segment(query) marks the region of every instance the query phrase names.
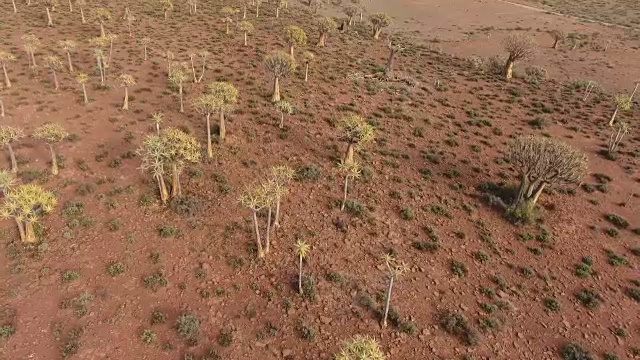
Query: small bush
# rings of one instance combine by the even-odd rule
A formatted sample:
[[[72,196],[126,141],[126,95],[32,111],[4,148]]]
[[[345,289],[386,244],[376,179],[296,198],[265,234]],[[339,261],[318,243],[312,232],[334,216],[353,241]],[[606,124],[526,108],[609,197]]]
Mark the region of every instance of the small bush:
[[[1,326],[0,327],[0,338],[3,339],[7,339],[14,335],[16,331],[15,327],[13,325],[9,324]]]
[[[640,288],[634,287],[628,287],[625,292],[627,296],[628,296],[632,299],[637,302],[640,302]]]
[[[548,79],[548,74],[547,70],[541,67],[537,66],[528,66],[525,70],[525,80],[527,83],[536,85],[542,83]]]
[[[61,277],[63,282],[69,282],[73,281],[77,279],[81,276],[79,271],[75,270],[67,270],[63,272]]]
[[[107,267],[107,271],[110,275],[114,277],[119,275],[124,274],[124,273],[126,269],[125,265],[119,262],[116,262],[111,264]]]
[[[468,271],[466,264],[456,260],[451,260],[450,265],[451,270],[456,276],[460,277],[464,277],[467,275]]]
[[[322,170],[321,168],[311,164],[312,165],[305,165],[296,170],[296,174],[295,176],[296,180],[301,181],[315,182],[319,180],[322,176]]]
[[[607,214],[606,216],[605,214],[605,219],[615,226],[622,229],[626,229],[629,225],[628,221],[622,217],[618,215],[614,214]]]
[[[452,311],[444,311],[439,316],[439,325],[448,333],[458,337],[462,340],[464,344],[471,346],[477,345],[479,342],[479,336],[476,330],[472,326],[465,316],[459,313]]]
[[[626,257],[624,256],[618,255],[612,251],[608,250],[610,251],[607,251],[608,259],[608,263],[613,266],[619,266],[628,265],[629,263]]]
[[[544,300],[544,304],[547,311],[552,312],[556,312],[560,311],[560,305],[556,298],[545,298]]]
[[[595,360],[595,358],[586,350],[579,345],[570,343],[562,347],[561,352],[562,358],[565,360]]]
[[[188,217],[192,217],[196,215],[200,209],[200,202],[196,197],[192,196],[185,195],[173,199],[170,201],[169,206],[175,213],[181,216]]]
[[[576,265],[575,270],[575,275],[579,277],[580,278],[586,278],[595,275],[595,270],[589,265],[583,262]]]
[[[154,325],[159,324],[163,324],[165,323],[167,319],[167,315],[161,311],[155,310],[151,313],[151,324]]]
[[[589,309],[596,309],[602,303],[602,298],[600,294],[594,290],[585,289],[578,293],[576,295],[577,300],[584,306]]]
[[[164,225],[160,227],[159,226],[158,231],[159,235],[163,238],[172,238],[181,237],[182,235],[182,231],[177,228],[173,226],[168,225]]]
[[[402,219],[408,221],[413,220],[415,217],[413,210],[409,208],[405,208],[403,209],[402,209],[400,214]]]
[[[199,335],[200,326],[201,322],[199,318],[194,315],[190,314],[181,314],[177,320],[176,325],[176,330],[179,336],[186,340],[190,340],[197,339]]]
[[[141,335],[141,339],[143,343],[147,344],[151,344],[156,339],[156,335],[155,331],[148,329],[146,329],[142,331]]]
[[[412,246],[418,250],[423,251],[427,251],[431,253],[435,253],[436,252],[440,249],[440,245],[438,241],[413,241]]]

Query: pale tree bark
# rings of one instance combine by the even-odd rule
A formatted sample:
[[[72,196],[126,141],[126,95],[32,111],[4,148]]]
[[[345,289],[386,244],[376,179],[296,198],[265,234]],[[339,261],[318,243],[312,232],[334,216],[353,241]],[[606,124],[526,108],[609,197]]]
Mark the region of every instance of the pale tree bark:
[[[355,144],[353,143],[349,143],[345,155],[345,160],[344,158],[345,163],[348,162],[353,161]]]
[[[169,195],[164,178],[162,175],[157,175],[156,178],[158,183],[161,200],[164,205],[167,202]]]
[[[24,225],[22,221],[16,218],[14,218],[18,227],[20,239],[24,242],[27,242],[27,240]]]
[[[276,204],[274,220],[274,224],[273,225],[275,229],[279,228],[280,224],[279,225],[280,209],[281,197],[278,195],[276,198]]]
[[[255,232],[258,250],[258,257],[262,259],[265,255],[262,247],[262,243],[260,237],[258,223],[257,215],[257,211],[253,209],[253,217]]]
[[[226,137],[226,133],[225,118],[224,110],[220,110],[219,129],[219,135],[220,143],[223,143]]]
[[[71,72],[75,71],[74,70],[72,63],[71,56],[69,51],[67,51],[67,56],[69,71]]]
[[[199,77],[197,82],[200,83],[202,80],[205,72],[206,64],[206,57],[203,57],[202,61],[203,60],[201,73],[200,77]]]
[[[55,70],[52,70],[53,75],[54,83],[55,90],[59,90],[59,83],[57,78],[57,74]]]
[[[274,17],[279,18],[279,7],[276,7],[276,16]]]
[[[144,61],[147,61],[147,47],[145,44],[143,47],[144,57]]]
[[[210,113],[207,113],[206,116],[207,139],[207,153],[209,158],[213,158],[212,142],[211,135]]]
[[[171,193],[171,197],[175,198],[176,197],[182,196],[180,181],[178,167],[176,164],[172,164],[172,174]]]
[[[180,113],[184,113],[183,96],[183,86],[182,81],[180,81],[179,85],[179,89],[180,107]]]
[[[69,12],[72,13],[73,11],[72,0],[68,0],[69,8]]]
[[[84,23],[85,25],[86,21],[84,14],[83,9],[84,8],[80,7],[81,21],[83,25]]]
[[[33,68],[36,68],[37,66],[35,58],[35,55],[33,50],[31,50],[30,53],[31,63]]]
[[[305,63],[305,71],[304,82],[308,82],[309,67],[309,63],[307,63],[309,62]]]
[[[282,129],[284,128],[284,112],[281,111],[280,113],[280,117],[279,128]]]
[[[24,225],[25,239],[27,243],[33,243],[37,241],[33,227],[33,222],[27,221],[25,221]]]
[[[280,101],[280,92],[279,81],[279,77],[276,76],[274,79],[273,92],[272,98],[272,102],[276,102]]]
[[[247,36],[247,32],[244,32],[244,46],[248,46]]]
[[[381,32],[382,29],[376,28],[374,28],[374,39],[379,39]]]
[[[47,25],[48,27],[52,27],[53,25],[52,18],[51,16],[49,7],[46,7],[47,18],[48,20]]]
[[[51,173],[54,175],[58,175],[59,172],[58,167],[57,158],[54,150],[52,144],[48,144],[49,146],[50,151],[51,155]]]
[[[268,254],[270,250],[270,237],[271,227],[272,209],[270,205],[268,208],[267,224],[265,240],[265,253]]]
[[[4,104],[2,99],[0,99],[0,117],[5,117],[5,113]]]
[[[127,110],[129,109],[128,92],[128,87],[124,87],[125,93],[123,103],[122,110]]]
[[[13,9],[14,13],[17,13],[17,9],[16,5],[15,0],[12,0]]]
[[[299,263],[298,282],[298,286],[299,294],[302,295],[303,295],[302,281],[302,271],[303,259],[302,255],[299,255]]]
[[[389,283],[386,295],[385,303],[385,307],[382,324],[382,327],[387,327],[387,322],[388,314],[390,306],[391,295],[394,282],[394,277],[392,274],[389,278]]]
[[[348,191],[348,187],[349,175],[346,175],[345,178],[343,192],[343,199],[341,207],[341,211],[345,211],[344,210],[346,204]]]
[[[4,72],[5,86],[7,88],[11,88],[12,85],[10,80],[8,74],[5,63],[2,64],[3,74]]]
[[[193,61],[194,55],[190,55],[190,60],[192,68],[193,77],[194,81],[194,83],[197,83],[198,81],[196,75],[196,73],[194,63],[194,59]]]
[[[256,4],[256,18],[260,17],[259,16],[259,6],[260,5]]]
[[[323,32],[323,33],[320,34],[319,40],[317,44],[318,47],[324,47],[326,46],[326,42],[327,34]]]
[[[104,27],[104,23],[101,21],[100,20],[100,25],[101,37],[106,37],[106,35]]]
[[[83,82],[83,84],[81,84],[83,92],[84,105],[85,104],[89,103],[88,102],[88,98],[86,88],[86,86]]]
[[[513,73],[514,61],[509,58],[506,63],[504,72],[505,76],[506,79],[510,79],[513,77]]]
[[[8,149],[11,163],[11,169],[12,173],[17,173],[18,169],[18,165],[17,162],[16,157],[11,144],[7,144]]]
[[[390,51],[387,63],[385,70],[385,74],[389,77],[392,73],[393,69],[393,65],[396,52],[396,49],[392,46],[390,46]]]

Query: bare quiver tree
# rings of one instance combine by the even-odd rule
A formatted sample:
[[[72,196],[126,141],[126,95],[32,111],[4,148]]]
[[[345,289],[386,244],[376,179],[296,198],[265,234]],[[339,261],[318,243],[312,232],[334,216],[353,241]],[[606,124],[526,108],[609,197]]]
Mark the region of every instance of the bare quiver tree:
[[[59,41],[59,46],[65,53],[67,57],[69,72],[74,72],[74,70],[71,58],[71,53],[76,51],[77,47],[77,43],[75,41],[71,40],[62,40],[64,41]]]
[[[389,55],[385,69],[385,74],[388,78],[392,76],[393,68],[394,63],[396,54],[403,51],[404,49],[405,48],[399,45],[395,45],[390,41],[388,46],[389,50]]]
[[[13,144],[17,142],[25,136],[23,129],[9,126],[0,126],[0,147],[7,147],[11,163],[11,172],[15,174],[18,170],[18,165],[13,147]]]
[[[128,33],[129,33],[129,37],[132,37],[132,25],[133,23],[136,19],[130,11],[127,11],[124,19],[126,21],[127,25]]]
[[[636,85],[631,95],[627,96],[622,94],[616,95],[615,99],[616,107],[609,121],[608,125],[611,126],[614,124],[617,116],[620,111],[627,112],[631,110],[633,106],[633,99],[640,83],[636,83]]]
[[[155,112],[154,114],[153,112],[151,119],[153,123],[157,135],[160,135],[160,125],[164,120],[164,114],[161,112]]]
[[[272,167],[271,172],[270,181],[276,184],[275,189],[276,189],[275,196],[276,207],[274,221],[274,228],[280,228],[279,218],[280,219],[281,200],[288,192],[288,186],[291,182],[295,174],[295,170],[286,165]]]
[[[338,165],[338,169],[342,172],[344,176],[343,197],[341,205],[341,211],[345,211],[344,210],[347,200],[348,193],[349,181],[360,177],[361,169],[360,165],[357,161],[353,160],[346,160],[348,161],[341,160]]]
[[[261,260],[265,255],[263,248],[259,230],[258,218],[256,214],[266,206],[267,206],[267,195],[263,186],[257,186],[255,187],[246,189],[241,196],[239,200],[242,205],[248,208],[252,211],[252,215],[254,226],[258,255]]]
[[[266,56],[264,61],[266,69],[273,75],[273,85],[272,102],[276,102],[280,101],[280,80],[293,72],[296,66],[295,60],[288,54],[283,52],[275,52],[267,56]]]
[[[362,116],[354,114],[351,114],[341,119],[339,126],[342,132],[341,139],[349,144],[343,160],[346,163],[353,162],[355,148],[363,145],[373,140],[375,136],[375,131],[373,126],[366,122]]]
[[[108,65],[105,58],[105,53],[104,48],[108,45],[109,41],[107,37],[97,37],[89,40],[89,42],[94,48],[94,52],[96,59],[97,66],[100,74],[101,80],[101,86],[105,86],[106,73]]]
[[[161,8],[163,12],[164,16],[164,20],[167,20],[169,11],[173,10],[174,6],[172,0],[158,0],[159,5]]]
[[[58,5],[57,0],[44,0],[43,2],[45,6],[46,10],[47,17],[48,23],[47,21],[47,26],[52,27],[53,25],[51,13],[51,11],[55,9],[55,5],[56,7]]]
[[[290,25],[285,30],[285,40],[287,43],[289,49],[289,53],[292,58],[295,58],[294,53],[294,48],[299,47],[306,46],[307,38],[306,34],[303,29],[294,25]]]
[[[206,121],[207,141],[207,153],[209,158],[213,158],[213,152],[211,136],[211,123],[210,119],[211,115],[217,111],[219,107],[219,99],[211,94],[203,94],[194,101],[193,105],[197,112],[205,116]]]
[[[375,13],[370,16],[369,19],[372,24],[373,28],[373,35],[374,39],[379,39],[382,29],[391,25],[392,21],[391,17],[384,13],[378,12],[380,13]]]
[[[520,179],[520,183],[516,197],[509,211],[518,218],[526,220],[526,216],[519,216],[531,213],[544,189],[548,186],[560,183],[579,183],[587,171],[588,159],[586,155],[563,142],[549,138],[534,136],[518,137],[510,146],[508,152],[508,158],[511,164],[515,169]]]
[[[221,9],[220,13],[222,17],[222,22],[225,23],[226,27],[225,34],[229,34],[230,32],[230,24],[234,21],[233,17],[236,13],[236,11],[233,7],[227,6],[226,6]]]
[[[111,20],[112,15],[110,11],[106,8],[101,7],[95,9],[93,15],[98,22],[100,27],[100,36],[102,37],[106,37],[105,27],[104,26],[107,21]]]
[[[40,47],[41,43],[39,39],[35,35],[31,34],[26,34],[21,37],[23,44],[24,49],[27,53],[30,59],[30,68],[35,69],[37,65],[35,59],[35,51]]]
[[[189,10],[189,14],[192,15],[196,15],[197,13],[197,0],[188,0]]]
[[[553,49],[557,49],[559,44],[561,44],[566,39],[566,35],[563,31],[557,30],[550,30],[549,35],[553,38],[554,42],[552,46]]]
[[[242,21],[238,24],[238,28],[244,35],[244,46],[248,46],[248,33],[254,32],[254,28],[253,24],[248,21]]]
[[[311,61],[312,63],[315,58],[315,56],[312,52],[306,51],[303,54],[303,60],[305,65],[304,78],[304,82],[308,82],[309,72],[309,68]]]
[[[385,307],[382,320],[382,326],[384,329],[387,325],[387,320],[390,307],[390,304],[393,286],[396,279],[408,271],[407,265],[403,262],[399,262],[392,256],[386,253],[383,259],[389,273],[389,280],[385,300]]]
[[[336,22],[332,19],[327,17],[322,17],[317,20],[317,24],[319,33],[319,40],[317,44],[318,47],[326,47],[326,41],[329,35],[337,30],[337,26]]]
[[[86,5],[86,1],[84,0],[76,0],[76,7],[77,5],[80,10],[81,18],[81,23],[84,24],[86,23],[86,19],[84,13],[84,8]]]
[[[388,360],[384,353],[380,348],[380,346],[376,340],[372,338],[360,335],[357,335],[352,338],[344,342],[339,353],[335,354],[334,359],[337,360]]]
[[[3,73],[4,75],[5,87],[10,89],[12,85],[7,71],[7,66],[10,61],[14,61],[16,59],[14,55],[8,52],[2,51],[0,51],[0,66],[2,66]]]
[[[301,239],[298,239],[294,245],[296,254],[298,255],[298,286],[299,294],[303,296],[303,278],[302,273],[303,262],[309,255],[311,248],[312,247]]]
[[[86,104],[89,102],[86,89],[86,82],[87,84],[89,78],[87,74],[85,73],[79,73],[76,77],[76,82],[81,85],[81,86],[83,93],[83,103]]]
[[[359,10],[358,7],[349,5],[351,6],[344,7],[343,11],[348,18],[348,26],[352,26],[353,25],[354,17],[358,14]]]
[[[148,60],[147,59],[147,48],[151,41],[151,39],[147,37],[144,37],[139,40],[141,45],[143,46],[143,51],[144,61]]]
[[[508,54],[504,69],[504,75],[507,79],[511,79],[513,76],[513,68],[515,63],[519,61],[531,58],[536,53],[537,45],[534,39],[529,36],[520,34],[510,34],[503,42],[503,48]]]
[[[280,114],[280,117],[279,128],[282,129],[284,128],[284,120],[285,114],[289,115],[293,113],[293,108],[291,104],[285,101],[280,101],[276,103],[275,104],[275,105],[278,110]]]
[[[184,62],[176,63],[171,66],[171,70],[169,76],[169,82],[174,86],[178,88],[178,92],[180,105],[180,109],[179,112],[182,113],[184,112],[183,96],[183,88],[184,82],[188,80],[189,77],[188,72],[189,74],[188,64]]]
[[[57,72],[61,70],[63,67],[63,63],[60,59],[60,58],[54,55],[49,55],[44,58],[44,62],[45,66],[51,70],[53,77],[55,90],[59,90],[59,84],[57,76]]]
[[[122,74],[119,78],[121,87],[123,87],[125,91],[123,103],[122,110],[128,110],[129,108],[129,100],[128,91],[129,87],[130,87],[136,84],[135,80],[133,76],[128,74]]]
[[[213,82],[207,86],[207,92],[213,96],[216,101],[217,109],[219,113],[219,142],[224,143],[226,136],[226,127],[225,114],[233,110],[238,101],[239,92],[235,86],[226,82]]]
[[[624,122],[618,122],[614,127],[611,133],[608,145],[608,152],[607,154],[610,160],[615,158],[615,154],[619,145],[624,137],[629,131],[629,125]]]
[[[36,139],[42,140],[48,145],[51,155],[51,172],[54,176],[59,174],[56,152],[54,150],[53,144],[58,143],[66,139],[69,135],[65,129],[61,125],[54,123],[50,123],[39,127],[36,129],[33,135]]]

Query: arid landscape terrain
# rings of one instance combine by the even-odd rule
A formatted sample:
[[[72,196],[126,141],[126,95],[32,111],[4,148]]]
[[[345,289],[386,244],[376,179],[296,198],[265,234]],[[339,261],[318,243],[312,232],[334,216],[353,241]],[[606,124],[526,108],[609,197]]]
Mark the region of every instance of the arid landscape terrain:
[[[0,360],[82,359],[272,359],[401,360],[640,359],[640,145],[637,86],[640,76],[639,4],[628,0],[523,0],[521,5],[489,0],[246,1],[231,0],[63,1],[3,1],[0,16],[0,63],[5,70],[0,95],[1,192],[0,255]],[[506,63],[517,54],[511,79]],[[373,37],[375,23],[382,25],[378,40]]]

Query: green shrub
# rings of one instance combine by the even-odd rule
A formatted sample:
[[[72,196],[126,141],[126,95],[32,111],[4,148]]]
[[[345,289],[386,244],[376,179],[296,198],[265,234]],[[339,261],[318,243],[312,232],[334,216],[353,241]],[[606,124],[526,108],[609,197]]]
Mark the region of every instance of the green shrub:
[[[564,345],[561,349],[561,355],[564,360],[595,360],[595,358],[586,350],[579,345],[571,343]]]
[[[464,315],[453,311],[444,311],[439,316],[439,325],[449,334],[459,337],[465,345],[473,346],[479,344],[479,337],[478,333]]]
[[[602,298],[600,294],[594,290],[585,289],[576,294],[577,300],[584,306],[589,309],[596,309],[602,303]]]
[[[617,227],[622,229],[626,229],[629,225],[628,221],[620,216],[615,214],[607,214],[606,216],[605,214],[605,219]]]

